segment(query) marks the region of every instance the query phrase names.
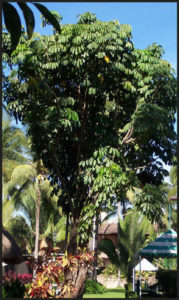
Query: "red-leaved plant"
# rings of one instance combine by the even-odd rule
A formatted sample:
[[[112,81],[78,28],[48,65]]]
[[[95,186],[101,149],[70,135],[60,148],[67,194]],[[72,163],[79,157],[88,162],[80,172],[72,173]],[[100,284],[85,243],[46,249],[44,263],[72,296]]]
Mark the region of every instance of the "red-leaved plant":
[[[55,251],[54,249],[47,252],[43,257],[42,261],[35,265],[35,276],[31,284],[26,285],[26,291],[24,297],[27,298],[69,298],[73,296],[77,288],[74,282],[74,275],[79,269],[86,268],[86,269],[90,268],[93,261],[93,254],[86,252],[86,248],[77,255],[67,254],[59,256],[56,249]],[[73,276],[66,276],[67,273]]]
[[[12,298],[16,297],[17,298],[23,298],[25,290],[25,285],[31,283],[32,281],[32,275],[30,274],[25,273],[23,274],[16,274],[15,272],[9,271],[10,272],[6,272],[5,274],[2,278],[2,282],[4,294],[5,297]]]

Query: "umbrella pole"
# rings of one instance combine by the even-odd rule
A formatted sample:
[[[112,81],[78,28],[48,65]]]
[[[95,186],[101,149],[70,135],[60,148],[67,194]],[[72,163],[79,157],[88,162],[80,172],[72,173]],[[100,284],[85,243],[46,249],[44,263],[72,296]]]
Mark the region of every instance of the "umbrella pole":
[[[140,299],[142,295],[141,286],[141,256],[139,256],[140,261],[139,268],[139,297]]]
[[[133,292],[135,292],[135,258],[134,256],[133,265]]]

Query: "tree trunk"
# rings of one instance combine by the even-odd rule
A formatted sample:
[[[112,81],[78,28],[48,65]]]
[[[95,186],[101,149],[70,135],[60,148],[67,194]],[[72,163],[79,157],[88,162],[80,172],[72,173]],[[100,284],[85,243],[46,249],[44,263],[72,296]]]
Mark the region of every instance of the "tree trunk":
[[[40,214],[40,209],[41,193],[39,188],[37,194],[36,210],[36,223],[35,238],[35,243],[34,256],[35,262],[38,262],[38,252],[39,236],[39,230]]]
[[[74,292],[70,296],[67,292],[64,296],[64,298],[83,298],[83,296],[85,285],[85,281],[87,277],[88,266],[82,265],[77,270],[71,271],[67,270],[65,274],[65,283],[71,283],[76,288]]]
[[[69,241],[67,249],[68,253],[75,254],[77,253],[78,244],[77,241],[78,232],[77,228],[79,223],[79,219],[74,219],[76,218],[72,217],[71,229]]]
[[[65,250],[67,250],[68,241],[68,237],[69,223],[69,213],[67,213],[66,226],[65,239]]]
[[[76,288],[72,295],[69,295],[67,292],[64,296],[64,298],[82,298],[83,296],[85,286],[85,282],[87,277],[88,268],[89,267],[84,264],[77,267],[79,268],[73,271],[69,270],[66,271],[64,275],[65,279],[65,283],[71,283]],[[68,253],[70,253],[74,255],[77,254],[77,250],[78,246],[77,239],[78,233],[77,228],[79,223],[79,219],[76,219],[72,218],[71,229],[69,241],[67,249]]]

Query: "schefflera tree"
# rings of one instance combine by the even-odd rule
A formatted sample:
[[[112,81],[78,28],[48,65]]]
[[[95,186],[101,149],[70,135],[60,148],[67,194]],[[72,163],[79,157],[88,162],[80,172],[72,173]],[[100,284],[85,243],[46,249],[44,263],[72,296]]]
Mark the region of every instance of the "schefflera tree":
[[[77,246],[86,244],[92,230],[92,218],[101,208],[123,199],[127,189],[138,184],[142,187],[146,184],[159,185],[168,172],[163,168],[162,161],[166,164],[171,164],[176,151],[176,134],[174,129],[176,106],[176,79],[173,70],[168,62],[162,59],[163,49],[160,45],[154,44],[143,50],[135,49],[132,41],[131,26],[124,24],[120,25],[118,21],[99,22],[94,14],[85,13],[80,16],[77,24],[71,24],[61,25],[61,35],[57,33],[49,36],[35,35],[30,41],[26,41],[25,35],[21,38],[21,42],[10,58],[6,59],[6,53],[3,57],[5,62],[11,64],[13,69],[10,76],[3,79],[4,100],[10,112],[24,124],[28,124],[28,132],[32,139],[32,149],[36,154],[36,159],[42,159],[46,168],[51,172],[50,177],[51,183],[57,187],[53,191],[63,190],[58,202],[66,214],[71,216],[71,229],[68,247],[69,252],[77,253]],[[4,34],[4,49],[8,48],[9,35]]]

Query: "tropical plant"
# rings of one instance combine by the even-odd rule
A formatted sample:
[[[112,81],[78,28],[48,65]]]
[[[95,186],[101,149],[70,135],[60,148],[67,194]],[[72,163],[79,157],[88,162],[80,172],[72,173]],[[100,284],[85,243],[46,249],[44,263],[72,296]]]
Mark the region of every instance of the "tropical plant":
[[[2,203],[2,219],[4,227],[7,228],[8,231],[9,229],[10,222],[13,217],[14,213],[14,206],[11,201],[3,200]]]
[[[85,288],[84,292],[87,294],[102,294],[106,292],[107,292],[107,288],[101,284],[99,282],[88,279],[85,282]]]
[[[177,199],[171,200],[171,197],[177,195],[177,166],[176,165],[172,166],[169,173],[170,183],[166,182],[163,182],[158,188],[157,186],[158,192],[154,189],[153,192],[149,190],[151,198],[153,193],[153,197],[160,197],[161,199],[160,204],[161,202],[161,206],[160,210],[161,214],[155,215],[155,224],[156,230],[158,234],[164,231],[168,230],[171,225],[174,230],[177,230]],[[146,214],[148,210],[152,210],[150,206],[146,207],[147,200],[145,196],[141,194],[141,201],[137,203],[138,208],[145,214]],[[156,210],[159,211],[159,210],[156,206]],[[140,205],[143,203],[144,207]],[[153,209],[154,207],[156,205],[153,205]],[[150,211],[151,215],[152,211]],[[171,218],[171,220],[168,219]],[[153,213],[154,215],[154,210]]]
[[[16,48],[19,42],[22,32],[21,25],[21,21],[18,13],[16,9],[11,3],[7,2],[3,2],[2,6],[4,18],[4,21],[6,28],[10,34],[11,38],[11,49],[10,53]],[[24,2],[16,2],[20,8],[23,14],[25,20],[27,33],[28,35],[28,39],[31,39],[34,30],[35,24],[35,20],[34,15],[30,7]],[[48,23],[49,24],[53,25],[54,28],[60,33],[61,31],[59,23],[56,18],[56,16],[47,9],[44,5],[37,3],[32,3],[41,13]]]
[[[163,167],[160,160],[167,164],[171,164],[173,156],[176,152],[176,134],[174,129],[176,106],[176,79],[173,70],[168,62],[162,59],[163,49],[155,43],[143,50],[135,49],[131,39],[131,26],[124,24],[120,25],[117,21],[101,22],[93,14],[85,13],[80,16],[77,24],[67,24],[62,27],[61,35],[43,36],[27,41],[23,36],[11,58],[3,57],[4,63],[12,66],[12,72],[8,77],[4,75],[3,86],[4,100],[8,107],[9,111],[25,124],[28,124],[28,132],[32,139],[32,148],[36,156],[35,160],[42,159],[49,171],[51,184],[57,185],[53,192],[57,193],[61,189],[59,204],[65,213],[70,215],[72,228],[69,239],[68,252],[77,252],[77,235],[80,234],[83,244],[87,243],[91,229],[93,217],[101,206],[108,206],[117,201],[123,199],[127,189],[131,186],[136,186],[148,184],[159,185],[168,173]],[[4,44],[6,44],[8,34],[4,34]],[[85,230],[80,231],[81,224],[85,225]]]
[[[26,155],[29,152],[28,147],[28,139],[23,131],[19,128],[11,125],[12,119],[11,117],[6,114],[2,122],[2,169],[3,183],[7,182],[10,178],[12,172],[14,168],[20,164],[27,163],[28,159]]]
[[[43,167],[42,161],[37,161],[39,162],[23,165],[17,166],[12,173],[10,182],[8,184],[8,191],[11,198],[10,200],[14,205],[16,209],[20,209],[26,216],[30,223],[31,231],[34,236],[35,234],[35,244],[34,257],[37,261],[38,256],[38,252],[39,234],[42,233],[42,237],[47,236],[56,229],[55,225],[59,226],[60,212],[57,206],[57,196],[51,196],[52,188],[46,176],[48,171]]]
[[[166,190],[162,187],[156,186],[152,186],[148,184],[146,184],[143,188],[142,190],[138,190],[135,195],[135,207],[145,215],[146,215],[148,219],[152,222],[161,220],[162,217],[164,213],[164,208],[166,204]]]
[[[108,276],[112,275],[117,277],[118,275],[118,269],[116,265],[110,264],[108,266],[103,269],[102,274],[104,274],[104,276],[108,278]]]
[[[132,211],[132,213],[127,215],[124,219],[119,221],[119,227],[118,225],[119,234],[118,245],[118,249],[116,250],[111,240],[105,239],[101,241],[98,246],[98,250],[103,252],[107,254],[112,264],[113,264],[119,267],[121,271],[126,277],[129,283],[131,282],[132,270],[134,262],[134,258],[138,251],[145,246],[148,241],[153,238],[153,229],[151,224],[147,218],[142,216],[139,212]]]
[[[3,276],[2,276],[3,294],[3,298],[23,298],[25,290],[25,284],[31,283],[32,281],[32,276],[33,275],[24,273],[25,274],[17,274],[14,272],[10,271]]]
[[[160,257],[158,258],[154,258],[152,262],[153,263],[159,268],[157,269],[164,269],[177,270],[177,259],[175,258],[166,258],[168,257],[164,258]]]
[[[82,252],[75,256],[73,255],[67,255],[67,252],[64,256],[60,256],[53,250],[46,252],[42,260],[36,267],[36,275],[32,283],[28,285],[26,291],[25,296],[29,298],[77,298],[77,294],[80,297],[83,293],[85,283],[84,271],[87,275],[88,268],[89,270],[93,261],[93,257],[90,253],[86,252]],[[68,279],[65,280],[65,273],[69,273],[70,270],[75,275],[77,269],[79,276],[68,276]],[[49,256],[56,259],[49,260]],[[83,286],[83,288],[81,291],[81,286]]]

